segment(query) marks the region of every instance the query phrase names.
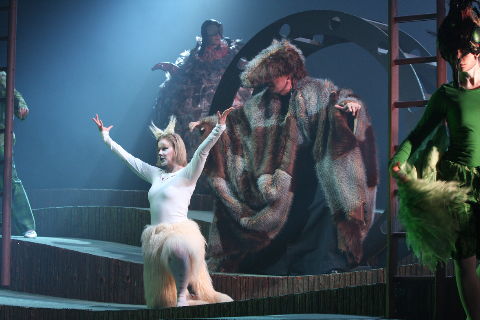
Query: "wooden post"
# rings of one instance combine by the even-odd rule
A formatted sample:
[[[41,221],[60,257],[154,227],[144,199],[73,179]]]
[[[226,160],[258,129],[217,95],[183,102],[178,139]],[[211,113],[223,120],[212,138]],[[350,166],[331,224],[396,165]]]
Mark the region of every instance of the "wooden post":
[[[12,191],[12,159],[13,137],[13,118],[15,71],[16,37],[17,0],[10,0],[9,11],[8,45],[7,62],[6,104],[5,117],[4,148],[4,167],[3,184],[2,233],[2,264],[1,285],[5,287],[10,285],[11,228],[11,213]]]

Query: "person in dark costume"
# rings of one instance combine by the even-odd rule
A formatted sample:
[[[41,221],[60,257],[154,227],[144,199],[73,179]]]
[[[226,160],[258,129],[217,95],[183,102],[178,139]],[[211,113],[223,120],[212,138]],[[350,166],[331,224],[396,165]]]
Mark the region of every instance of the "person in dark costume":
[[[199,138],[197,134],[191,134],[188,124],[208,115],[211,103],[220,80],[226,68],[240,49],[241,43],[239,39],[233,40],[223,36],[223,24],[216,20],[210,19],[203,22],[201,29],[201,37],[196,38],[196,45],[193,49],[183,52],[174,63],[165,62],[159,63],[152,67],[152,70],[164,70],[167,74],[167,79],[161,84],[158,96],[154,106],[155,112],[155,122],[166,127],[170,115],[174,115],[177,120],[177,131],[184,139],[188,154],[192,155],[199,143]],[[235,99],[233,106],[242,106],[243,102],[251,93],[247,90],[241,88]]]
[[[480,183],[480,23],[478,10],[472,6],[476,1],[455,1],[451,0],[449,13],[438,31],[438,45],[443,58],[448,61],[453,70],[455,81],[443,85],[434,92],[419,123],[402,144],[392,159],[390,165],[392,173],[398,180],[400,208],[399,216],[406,229],[408,242],[422,262],[433,269],[438,262],[454,258],[457,287],[468,319],[480,320],[480,269],[476,270],[480,249],[479,217]],[[445,134],[444,122],[446,122],[449,135]]]
[[[27,238],[34,238],[38,236],[35,230],[35,222],[30,204],[26,193],[22,183],[18,177],[14,163],[12,163],[12,208],[11,212],[12,216],[12,234],[20,234]],[[0,169],[2,173],[2,178],[0,182],[0,190],[3,190],[3,172],[4,150],[4,132],[6,100],[1,98],[6,98],[6,74],[4,71],[0,71],[0,163]],[[16,89],[14,92],[14,114],[18,119],[23,120],[29,115],[29,109],[23,97]]]
[[[372,224],[377,182],[377,170],[373,131],[364,105],[351,91],[337,88],[331,81],[311,78],[306,75],[304,56],[299,49],[286,40],[275,41],[247,64],[242,76],[242,86],[250,88],[258,88],[259,92],[250,98],[243,107],[234,111],[228,120],[229,130],[214,148],[206,166],[206,174],[216,196],[215,217],[211,228],[207,256],[210,269],[214,271],[285,275],[316,274],[350,269],[362,259],[362,243]],[[204,136],[214,127],[214,118],[202,119],[198,127],[204,130]]]

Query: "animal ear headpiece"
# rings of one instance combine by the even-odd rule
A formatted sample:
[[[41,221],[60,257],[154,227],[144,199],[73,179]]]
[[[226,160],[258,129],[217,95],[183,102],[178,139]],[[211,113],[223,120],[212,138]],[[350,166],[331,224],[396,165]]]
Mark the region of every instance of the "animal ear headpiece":
[[[152,122],[149,128],[153,134],[157,141],[162,138],[168,135],[171,135],[175,133],[174,129],[175,129],[176,120],[175,116],[171,116],[169,122],[167,126],[163,131],[159,128]]]

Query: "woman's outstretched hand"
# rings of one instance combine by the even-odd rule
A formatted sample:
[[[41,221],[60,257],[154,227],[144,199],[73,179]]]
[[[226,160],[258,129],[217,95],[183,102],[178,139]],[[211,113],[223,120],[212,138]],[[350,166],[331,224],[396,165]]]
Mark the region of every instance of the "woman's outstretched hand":
[[[106,127],[103,124],[103,122],[99,117],[97,113],[96,116],[93,118],[92,119],[98,127],[99,131],[103,132],[104,131],[109,132],[113,125]]]
[[[217,112],[218,124],[222,125],[226,124],[226,121],[228,114],[234,110],[236,109],[233,107],[231,107],[225,110],[221,113],[218,110]]]

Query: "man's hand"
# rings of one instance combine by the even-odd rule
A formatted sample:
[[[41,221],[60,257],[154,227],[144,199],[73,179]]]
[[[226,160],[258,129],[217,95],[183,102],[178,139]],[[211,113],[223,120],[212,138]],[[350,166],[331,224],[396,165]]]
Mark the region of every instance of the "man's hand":
[[[172,74],[179,70],[179,67],[172,63],[168,62],[162,62],[155,65],[150,69],[153,71],[158,70],[162,70],[162,71],[171,73]]]
[[[361,109],[361,105],[358,103],[353,101],[349,101],[349,102],[344,103],[341,105],[338,104],[334,107],[345,112],[349,112],[352,113],[353,116],[356,116],[358,111]]]
[[[200,123],[200,121],[193,121],[195,122],[191,122],[188,124],[189,130],[191,133]]]

